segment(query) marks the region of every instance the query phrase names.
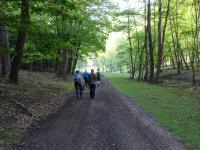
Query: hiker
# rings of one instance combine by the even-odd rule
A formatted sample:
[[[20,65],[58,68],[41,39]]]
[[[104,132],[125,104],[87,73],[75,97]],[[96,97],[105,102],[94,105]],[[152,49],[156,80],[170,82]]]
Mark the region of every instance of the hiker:
[[[76,70],[74,78],[74,84],[76,92],[76,95],[77,99],[82,98],[82,78],[80,74],[79,70]]]
[[[91,73],[89,74],[88,81],[90,88],[90,98],[93,99],[95,98],[96,82],[96,76],[94,72],[94,69],[91,69]]]
[[[85,86],[87,86],[88,82],[88,78],[89,74],[85,69],[85,71],[83,75],[85,83]]]
[[[97,69],[97,85],[99,88],[100,84],[100,80],[101,76],[100,71],[101,70]]]

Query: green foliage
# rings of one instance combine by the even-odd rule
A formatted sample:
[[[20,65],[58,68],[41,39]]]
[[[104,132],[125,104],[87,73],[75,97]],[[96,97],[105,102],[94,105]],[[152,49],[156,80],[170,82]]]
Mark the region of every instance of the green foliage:
[[[25,49],[24,62],[29,63],[34,61],[45,60],[48,58],[50,60],[55,61],[58,55],[60,58],[62,54],[58,54],[58,50],[63,48],[70,49],[71,54],[69,55],[75,56],[77,52],[77,48],[79,49],[78,53],[78,57],[82,57],[98,51],[105,51],[105,43],[109,32],[111,27],[110,13],[113,13],[114,6],[108,1],[90,0],[86,2],[85,0],[58,0],[49,0],[45,1],[41,0],[37,0],[35,1],[30,1],[30,11],[31,25],[28,31],[28,37],[26,41]],[[7,0],[9,1],[1,1],[0,3],[1,7],[0,20],[3,20],[9,27],[13,31],[12,34],[14,38],[11,39],[13,43],[11,47],[14,48],[15,46],[17,32],[19,27],[20,17],[20,5],[21,1]]]
[[[200,64],[200,55],[199,51],[200,43],[199,41],[200,37],[200,6],[198,0],[186,0],[182,1],[176,0],[171,0],[168,21],[166,28],[166,32],[165,36],[163,53],[162,58],[162,67],[172,67],[172,60],[177,68],[179,62],[183,66],[188,66],[192,68],[191,65],[192,62],[196,63],[197,65]],[[135,66],[135,71],[137,72],[141,69],[143,76],[149,69],[149,41],[145,42],[145,24],[147,25],[147,19],[145,23],[145,20],[147,17],[147,13],[145,13],[145,6],[143,2],[143,6],[141,10],[132,9],[130,8],[117,13],[116,14],[117,18],[114,23],[114,31],[118,32],[122,32],[126,34],[126,38],[122,37],[117,43],[117,49],[111,53],[106,56],[105,66],[119,72],[124,69],[120,69],[123,68],[128,68],[123,70],[126,72],[129,67],[129,70],[131,65],[130,58],[130,46],[128,42],[129,37],[131,41],[133,46],[133,54]],[[158,8],[158,4],[156,0],[154,3],[151,3],[152,10],[151,11],[152,36],[154,52],[154,67],[156,67],[158,63],[158,19],[159,15]],[[162,29],[164,28],[164,24],[166,20],[168,2],[170,2],[166,0],[162,2]],[[199,69],[195,67],[195,73]],[[128,20],[129,18],[130,25],[128,25]],[[146,50],[145,43],[147,46],[147,53]],[[130,31],[130,35],[128,35],[129,29]],[[140,78],[143,79],[144,77]]]

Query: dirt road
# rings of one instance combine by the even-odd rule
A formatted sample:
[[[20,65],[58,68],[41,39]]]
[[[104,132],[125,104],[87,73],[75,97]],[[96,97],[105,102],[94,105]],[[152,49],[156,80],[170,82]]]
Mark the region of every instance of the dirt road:
[[[109,82],[103,79],[101,86],[97,90],[96,100],[90,100],[88,90],[84,91],[84,98],[80,100],[74,100],[63,108],[57,115],[41,123],[36,131],[24,139],[24,145],[20,149],[31,150],[183,150],[185,149],[176,136],[168,132],[158,125],[151,115],[145,113],[133,103],[130,98],[124,96],[113,88],[109,83]]]

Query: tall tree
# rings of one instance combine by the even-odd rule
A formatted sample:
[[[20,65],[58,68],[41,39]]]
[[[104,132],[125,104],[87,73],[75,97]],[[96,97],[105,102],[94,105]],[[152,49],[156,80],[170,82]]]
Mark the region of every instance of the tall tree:
[[[131,73],[131,76],[130,76],[132,80],[134,78],[135,70],[135,68],[133,60],[133,48],[131,39],[131,35],[130,20],[130,14],[128,11],[128,23],[127,21],[128,26],[127,31],[128,35],[129,47],[130,45],[129,50],[130,58],[131,62],[130,60],[131,64],[131,71],[130,69]],[[129,10],[130,12],[130,9]]]
[[[156,81],[158,84],[160,77],[161,67],[163,60],[163,50],[164,48],[165,34],[167,26],[168,18],[170,11],[170,0],[168,0],[167,10],[164,24],[164,28],[162,28],[162,0],[159,0],[159,14],[158,29],[158,59],[157,66],[156,77]]]
[[[144,8],[145,6],[144,11],[144,21],[145,23],[144,27],[145,37],[144,41],[145,55],[145,71],[144,80],[147,81],[148,80],[149,72],[149,60],[148,56],[149,58],[148,54],[149,56],[148,51],[148,42],[147,27],[147,5],[146,0],[144,0]]]
[[[148,9],[147,20],[148,24],[147,22],[148,33],[148,37],[149,49],[150,61],[150,65],[149,63],[150,67],[150,82],[153,83],[154,81],[154,49],[152,39],[152,31],[151,20],[152,22],[151,17],[151,2],[152,1],[148,0]]]
[[[11,68],[9,76],[9,81],[13,83],[18,83],[19,73],[20,67],[22,60],[23,54],[23,50],[26,36],[28,28],[29,28],[30,19],[29,10],[29,0],[21,0],[21,19],[19,29],[19,33],[18,33],[16,45],[15,50],[14,57],[11,63]]]
[[[9,72],[10,68],[10,62],[9,47],[8,31],[7,25],[5,23],[1,22],[0,23],[0,51],[1,49],[0,54],[0,75],[1,77],[5,77]]]

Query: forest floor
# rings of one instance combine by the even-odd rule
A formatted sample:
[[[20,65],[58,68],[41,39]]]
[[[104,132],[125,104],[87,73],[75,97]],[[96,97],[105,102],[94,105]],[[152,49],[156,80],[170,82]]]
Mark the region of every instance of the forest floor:
[[[181,74],[179,76],[177,73],[177,69],[167,69],[163,70],[163,71],[161,75],[162,84],[165,85],[182,86],[191,86],[192,84],[192,71],[190,70],[182,70]],[[195,72],[196,80],[197,87],[198,86],[200,86],[200,70],[199,72]]]
[[[20,71],[20,80],[18,85],[7,83],[6,79],[0,81],[0,148],[11,143],[18,143],[23,135],[32,124],[44,118],[55,111],[59,110],[69,98],[69,94],[72,89],[73,85],[71,82],[64,82],[55,77],[55,74],[51,73],[41,72],[36,72]]]

